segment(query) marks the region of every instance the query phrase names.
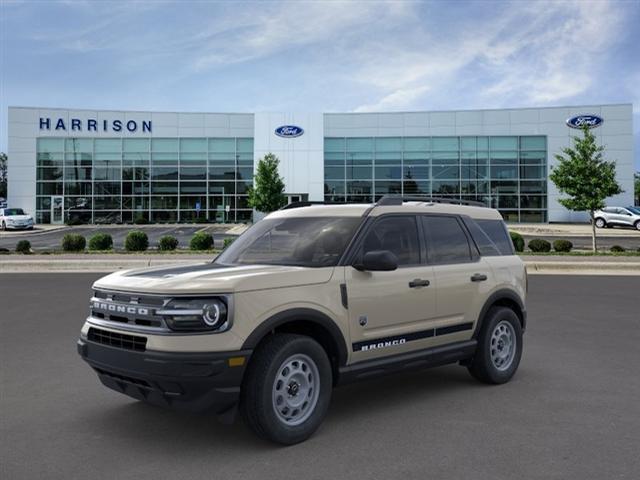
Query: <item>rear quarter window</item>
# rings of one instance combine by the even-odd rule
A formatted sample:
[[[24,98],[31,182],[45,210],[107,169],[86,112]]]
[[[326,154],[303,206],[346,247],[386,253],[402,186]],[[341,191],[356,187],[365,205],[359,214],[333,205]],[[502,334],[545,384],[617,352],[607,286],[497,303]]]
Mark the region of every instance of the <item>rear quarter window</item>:
[[[502,220],[487,220],[479,219],[475,221],[493,243],[498,250],[500,255],[511,255],[515,254],[512,242],[505,224]]]

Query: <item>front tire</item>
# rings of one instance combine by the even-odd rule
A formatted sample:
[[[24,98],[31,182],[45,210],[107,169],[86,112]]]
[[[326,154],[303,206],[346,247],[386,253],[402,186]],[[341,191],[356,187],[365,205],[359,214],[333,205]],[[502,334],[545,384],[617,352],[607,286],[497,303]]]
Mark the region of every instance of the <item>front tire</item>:
[[[640,230],[640,220],[639,220],[635,222],[634,227],[638,230]]]
[[[330,362],[324,349],[314,340],[303,335],[287,334],[275,334],[268,338],[256,349],[243,382],[240,407],[242,415],[251,429],[261,438],[285,445],[291,445],[304,441],[314,433],[323,421],[329,406],[332,390],[332,370]]]
[[[6,231],[6,224],[3,220],[1,228],[3,230],[1,231]]]
[[[494,307],[489,310],[484,320],[478,339],[477,351],[468,368],[471,375],[479,381],[490,384],[500,384],[508,382],[514,375],[519,365],[523,348],[522,330],[519,318],[512,309],[504,307]]]
[[[606,221],[602,218],[598,218],[595,220],[595,224],[597,228],[603,228],[607,226],[607,225]]]

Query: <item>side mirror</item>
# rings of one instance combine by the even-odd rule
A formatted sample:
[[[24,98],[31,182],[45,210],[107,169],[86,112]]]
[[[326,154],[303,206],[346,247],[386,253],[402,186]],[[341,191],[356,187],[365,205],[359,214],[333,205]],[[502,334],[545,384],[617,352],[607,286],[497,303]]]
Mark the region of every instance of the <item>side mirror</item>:
[[[395,254],[387,250],[376,250],[365,253],[361,262],[353,265],[354,268],[361,271],[392,271],[398,269],[398,260]]]

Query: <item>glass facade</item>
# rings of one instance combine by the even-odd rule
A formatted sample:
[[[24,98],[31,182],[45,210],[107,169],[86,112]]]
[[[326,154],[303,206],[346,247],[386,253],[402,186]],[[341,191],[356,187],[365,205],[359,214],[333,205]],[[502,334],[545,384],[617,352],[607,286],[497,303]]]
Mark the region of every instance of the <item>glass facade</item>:
[[[499,210],[507,222],[547,222],[547,144],[545,136],[445,136],[439,137],[325,137],[324,144],[325,202],[372,202],[387,194],[399,194],[423,197],[441,197],[479,201]]]
[[[252,210],[247,203],[247,188],[253,183],[253,138],[37,138],[37,157],[36,222],[51,223],[52,197],[62,196],[64,200],[64,220],[76,219],[88,223],[111,223],[130,222],[143,218],[153,223],[172,222],[189,222],[198,219],[207,219],[212,222],[246,222],[251,220]]]

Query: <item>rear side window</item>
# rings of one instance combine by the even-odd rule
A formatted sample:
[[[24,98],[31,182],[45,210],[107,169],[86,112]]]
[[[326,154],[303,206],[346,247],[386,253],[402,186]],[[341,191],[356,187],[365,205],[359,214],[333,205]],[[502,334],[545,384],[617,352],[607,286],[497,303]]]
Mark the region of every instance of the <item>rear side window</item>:
[[[479,219],[475,221],[482,229],[499,250],[500,254],[505,255],[513,255],[514,253],[513,245],[507,230],[506,226],[502,220],[485,220]]]
[[[482,256],[498,256],[502,255],[499,249],[486,233],[473,219],[466,217],[463,220]]]
[[[430,264],[445,264],[470,262],[472,258],[469,242],[458,220],[454,217],[422,216],[420,221],[422,221],[427,242],[428,258]]]

